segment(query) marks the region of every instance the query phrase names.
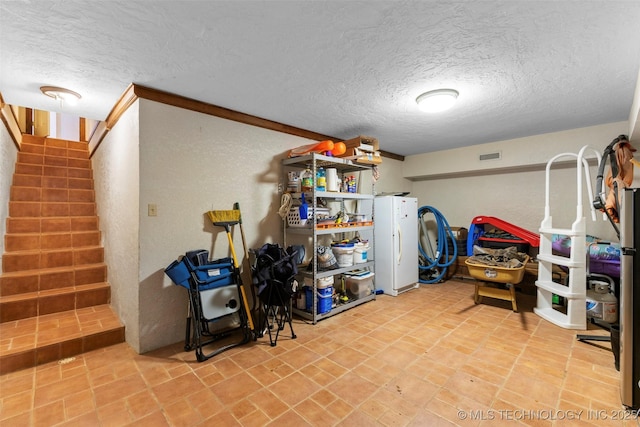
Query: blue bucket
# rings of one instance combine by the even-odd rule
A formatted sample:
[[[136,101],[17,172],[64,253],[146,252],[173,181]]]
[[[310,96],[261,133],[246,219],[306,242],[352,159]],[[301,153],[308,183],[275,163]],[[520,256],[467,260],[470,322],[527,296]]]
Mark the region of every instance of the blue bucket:
[[[333,288],[334,287],[330,286],[325,288],[317,288],[317,314],[323,314],[331,311],[332,307],[332,302]],[[313,300],[313,296],[312,294],[313,288],[309,287],[306,287],[306,311],[312,312],[311,311]]]

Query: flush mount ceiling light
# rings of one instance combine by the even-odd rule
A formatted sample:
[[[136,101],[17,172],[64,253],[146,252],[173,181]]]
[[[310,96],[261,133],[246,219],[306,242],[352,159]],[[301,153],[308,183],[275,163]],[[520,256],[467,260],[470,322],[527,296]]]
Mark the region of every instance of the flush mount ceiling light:
[[[39,88],[43,94],[47,96],[60,101],[61,106],[63,102],[68,102],[69,104],[73,104],[77,102],[82,97],[79,93],[72,91],[68,89],[54,86],[43,86]]]
[[[424,93],[417,97],[416,102],[422,111],[430,113],[441,112],[450,109],[455,103],[459,94],[455,89],[439,89]]]

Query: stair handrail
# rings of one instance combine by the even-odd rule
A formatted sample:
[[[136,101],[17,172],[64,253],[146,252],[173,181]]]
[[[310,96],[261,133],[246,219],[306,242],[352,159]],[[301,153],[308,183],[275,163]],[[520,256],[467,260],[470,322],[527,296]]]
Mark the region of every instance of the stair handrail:
[[[580,169],[584,168],[584,177],[586,181],[588,195],[590,201],[594,199],[593,194],[593,189],[592,189],[590,172],[587,158],[585,158],[585,152],[588,150],[592,150],[597,160],[597,168],[599,168],[602,158],[600,152],[585,144],[578,153],[578,162],[578,172],[577,174],[579,182],[582,174]],[[596,210],[592,203],[590,203],[590,208],[592,221],[596,222]],[[578,189],[580,196],[580,210],[578,211],[578,215],[582,214],[582,192],[581,185],[579,185]]]
[[[601,161],[601,156],[599,152],[585,144],[578,153],[560,153],[552,157],[547,163],[545,170],[545,219],[550,218],[550,172],[552,164],[559,159],[566,157],[576,158],[577,170],[576,174],[577,178],[577,194],[576,217],[576,221],[580,221],[583,216],[582,191],[582,187],[583,167],[584,169],[584,175],[590,200],[593,200],[593,191],[591,183],[588,160],[585,156],[585,151],[592,150],[596,154],[596,158],[599,166]],[[596,222],[596,211],[592,204],[590,209],[592,220]]]

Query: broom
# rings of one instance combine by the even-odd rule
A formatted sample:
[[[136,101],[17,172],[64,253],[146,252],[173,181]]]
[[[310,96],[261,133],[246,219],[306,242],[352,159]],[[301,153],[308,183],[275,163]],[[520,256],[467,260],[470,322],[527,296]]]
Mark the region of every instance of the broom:
[[[230,225],[234,225],[240,222],[240,209],[234,209],[232,210],[212,210],[207,213],[210,219],[214,225],[223,225],[223,223],[227,223]]]
[[[234,202],[233,209],[239,211],[239,223],[241,234],[244,252],[244,260],[246,260],[247,265],[243,265],[242,272],[246,276],[242,279],[247,283],[252,283],[251,268],[249,256],[249,249],[248,251],[245,235],[239,202]],[[257,300],[254,289],[252,286],[250,287],[253,299],[252,304],[254,311],[257,306]]]
[[[240,221],[240,209],[234,209],[232,210],[216,210],[208,211],[207,215],[214,225],[223,227],[226,232],[234,264],[234,268],[239,271],[239,266],[230,230],[230,226],[238,224]],[[255,332],[255,331],[250,308],[247,301],[247,296],[241,279],[240,288],[242,294],[243,304],[247,315],[249,327],[251,331]]]

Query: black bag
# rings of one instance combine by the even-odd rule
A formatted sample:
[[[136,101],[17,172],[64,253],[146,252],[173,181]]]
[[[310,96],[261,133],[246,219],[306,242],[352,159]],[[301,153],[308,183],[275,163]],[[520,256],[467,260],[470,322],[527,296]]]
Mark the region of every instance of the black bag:
[[[195,266],[202,266],[208,264],[209,252],[203,249],[198,250],[194,250],[186,252],[186,256],[189,260]]]
[[[286,251],[277,244],[264,244],[256,253],[256,263],[252,273],[254,286],[256,286],[258,295],[260,299],[264,304],[271,305],[278,305],[286,303],[290,300],[296,289],[294,289],[295,275],[298,273],[296,259],[297,251],[291,247]]]

